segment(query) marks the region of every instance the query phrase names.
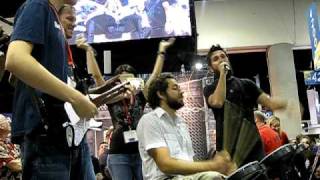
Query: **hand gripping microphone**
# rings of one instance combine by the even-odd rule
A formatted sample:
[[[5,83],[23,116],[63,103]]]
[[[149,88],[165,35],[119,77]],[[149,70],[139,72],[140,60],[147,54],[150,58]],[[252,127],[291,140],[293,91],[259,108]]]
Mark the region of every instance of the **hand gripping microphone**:
[[[230,66],[226,64],[225,63],[224,68],[225,72],[231,71]]]

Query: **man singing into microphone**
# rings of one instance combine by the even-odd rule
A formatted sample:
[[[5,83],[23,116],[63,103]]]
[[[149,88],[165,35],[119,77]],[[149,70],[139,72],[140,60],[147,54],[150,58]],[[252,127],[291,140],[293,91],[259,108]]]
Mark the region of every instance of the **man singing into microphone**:
[[[253,110],[257,103],[262,105],[273,110],[285,108],[287,103],[285,101],[271,97],[262,91],[255,83],[248,79],[242,79],[232,76],[232,69],[226,51],[222,49],[219,45],[215,46],[213,45],[207,54],[208,66],[214,74],[214,80],[212,84],[207,85],[204,89],[204,95],[206,99],[207,104],[212,110],[214,114],[216,121],[216,130],[217,136],[216,143],[216,148],[219,152],[222,148],[224,116],[225,109],[224,111],[226,101],[237,105],[244,109],[247,117],[245,117],[249,122],[254,124],[254,119]],[[265,156],[260,138],[249,155],[243,162],[250,162],[256,160],[261,160]],[[231,110],[227,111],[228,115],[235,112]],[[232,114],[235,116],[240,118],[240,115],[236,114]],[[255,131],[257,131],[256,127],[254,125]]]

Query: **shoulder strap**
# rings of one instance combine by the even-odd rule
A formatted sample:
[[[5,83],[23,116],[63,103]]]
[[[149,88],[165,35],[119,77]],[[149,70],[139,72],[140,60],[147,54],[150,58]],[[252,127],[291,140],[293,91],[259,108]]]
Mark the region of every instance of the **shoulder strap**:
[[[27,86],[31,94],[32,102],[34,106],[35,107],[37,112],[40,116],[41,118],[41,122],[44,124],[45,128],[46,130],[47,128],[48,122],[46,117],[48,117],[48,115],[45,104],[42,98],[41,98],[36,94],[35,89],[30,87],[31,86]]]

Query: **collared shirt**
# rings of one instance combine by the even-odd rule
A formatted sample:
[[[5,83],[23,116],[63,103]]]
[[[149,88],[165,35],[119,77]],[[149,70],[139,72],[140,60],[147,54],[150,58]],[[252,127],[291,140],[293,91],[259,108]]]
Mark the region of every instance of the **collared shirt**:
[[[174,119],[166,112],[161,108],[159,107],[154,110],[146,114],[141,118],[137,128],[137,134],[139,141],[139,150],[142,161],[142,168],[144,180],[158,180],[167,178],[169,176],[160,171],[152,157],[148,154],[148,150],[156,148],[165,147],[169,148],[170,156],[173,158],[190,161],[193,161],[194,152],[193,150],[191,138],[188,129],[187,125],[184,121],[184,119],[178,116]]]

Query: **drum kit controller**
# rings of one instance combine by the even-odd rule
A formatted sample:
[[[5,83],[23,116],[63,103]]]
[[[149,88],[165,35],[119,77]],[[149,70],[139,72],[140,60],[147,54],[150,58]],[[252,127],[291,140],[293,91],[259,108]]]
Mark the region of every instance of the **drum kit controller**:
[[[300,145],[292,144],[286,144],[273,151],[273,152],[264,157],[261,161],[254,161],[246,164],[242,166],[230,175],[225,178],[228,180],[267,180],[272,179],[291,180],[295,180],[302,179],[301,174],[297,168],[296,168],[294,159],[297,154],[303,153],[304,147]]]

